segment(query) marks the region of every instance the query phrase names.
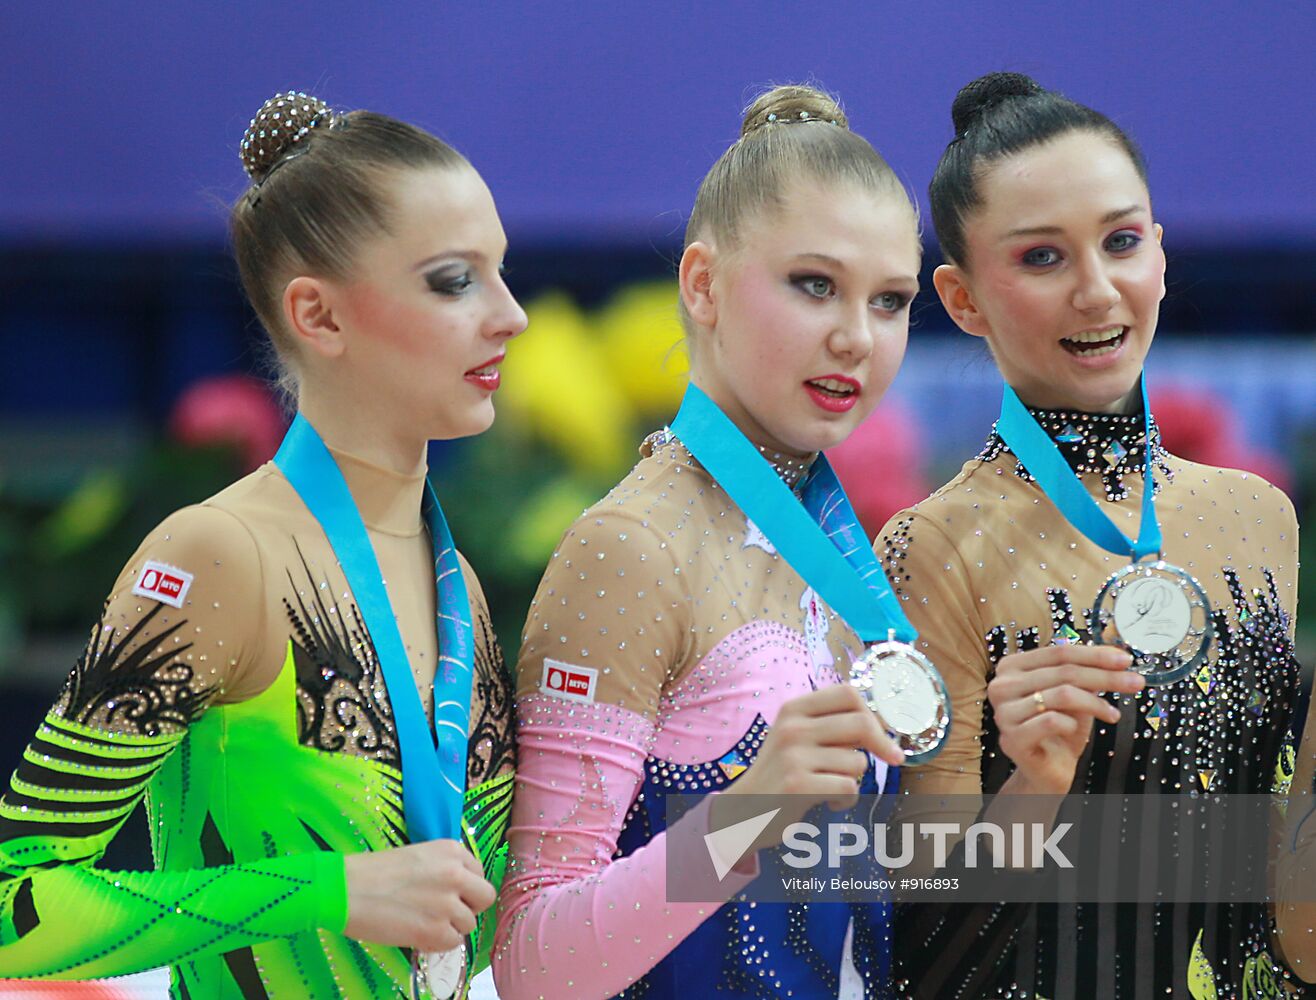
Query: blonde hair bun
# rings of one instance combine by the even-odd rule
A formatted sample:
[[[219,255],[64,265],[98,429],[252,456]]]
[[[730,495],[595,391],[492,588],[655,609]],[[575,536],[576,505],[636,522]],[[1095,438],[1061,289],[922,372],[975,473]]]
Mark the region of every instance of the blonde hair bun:
[[[816,122],[833,124],[848,130],[848,120],[836,99],[819,89],[805,85],[784,85],[770,89],[759,96],[745,111],[740,134],[742,138],[760,129],[780,125]]]

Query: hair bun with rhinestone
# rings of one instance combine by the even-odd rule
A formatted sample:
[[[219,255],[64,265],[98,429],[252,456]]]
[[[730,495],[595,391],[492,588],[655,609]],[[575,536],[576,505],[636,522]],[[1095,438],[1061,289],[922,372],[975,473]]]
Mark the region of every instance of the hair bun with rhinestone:
[[[782,85],[761,94],[744,113],[741,131],[742,138],[759,129],[771,126],[815,122],[825,122],[848,130],[848,119],[835,99],[819,89],[802,85]]]
[[[240,146],[240,155],[245,171],[253,181],[260,182],[279,161],[283,158],[317,126],[332,124],[332,111],[326,103],[306,93],[289,91],[277,94],[265,102],[252,120],[243,136]]]

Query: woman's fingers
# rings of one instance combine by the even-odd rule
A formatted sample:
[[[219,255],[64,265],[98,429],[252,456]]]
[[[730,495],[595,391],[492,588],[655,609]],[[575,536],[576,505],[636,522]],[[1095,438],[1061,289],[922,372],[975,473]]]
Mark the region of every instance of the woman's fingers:
[[[1097,692],[1133,693],[1145,687],[1145,678],[1140,674],[1127,670],[1104,669],[1072,664],[1065,664],[1036,669],[1013,675],[1010,686],[1018,686],[1022,692],[1062,686],[1069,686]]]
[[[1021,670],[1034,670],[1049,667],[1068,665],[1093,667],[1111,671],[1126,670],[1132,665],[1132,657],[1128,652],[1118,647],[1106,645],[1058,644],[1045,646],[1019,653],[1012,654],[1002,659],[998,672],[1008,666]]]
[[[1055,687],[1038,689],[1000,704],[996,709],[998,725],[1012,724],[1019,725],[1039,716],[1049,713],[1065,714],[1078,719],[1098,719],[1112,724],[1118,722],[1120,717],[1120,709],[1096,694],[1068,684]]]
[[[479,859],[470,851],[463,848],[459,856],[464,867],[470,872],[482,880],[484,879],[484,869]]]
[[[443,838],[382,851],[348,855],[345,860],[349,916],[346,935],[362,940],[426,950],[445,950],[460,944],[464,935],[475,927],[476,915],[495,903],[495,891],[482,875],[478,861],[458,841]]]
[[[893,739],[885,732],[882,724],[867,705],[858,691],[847,684],[836,684],[801,696],[786,703],[773,724],[773,732],[783,744],[819,746],[840,746],[865,750],[892,766],[904,764],[904,755]]]
[[[1073,692],[1093,692],[1134,693],[1145,688],[1145,678],[1127,669],[1132,660],[1127,652],[1111,647],[1071,646],[1054,646],[1004,657],[988,687],[988,696],[999,715],[1005,707],[1030,699],[1039,712],[1048,709],[1085,711],[1092,716],[1114,722],[1118,718],[1108,710],[1100,710],[1089,700],[1075,697]],[[1016,706],[1013,713],[1026,715],[1025,706]],[[1046,703],[1046,708],[1036,702],[1039,692]]]
[[[792,699],[783,705],[783,713],[790,712],[807,718],[820,718],[867,708],[858,690],[846,683],[828,685],[811,692]]]
[[[450,923],[453,928],[463,936],[467,935],[476,927],[476,920],[475,915],[469,907],[454,907]]]
[[[895,740],[885,732],[879,732],[879,737],[875,747],[870,747],[871,752],[879,759],[891,766],[896,767],[903,766],[906,762],[905,754]]]
[[[1127,651],[1109,646],[1055,645],[1002,657],[987,692],[1000,732],[1001,748],[1036,786],[1061,792],[1072,784],[1075,767],[1090,736],[1094,719],[1113,724],[1120,720],[1122,710],[1103,696],[1108,693],[1129,694],[1145,688],[1145,678],[1129,669],[1133,659]]]
[[[1053,738],[1065,739],[1076,734],[1084,723],[1068,714],[1053,712],[1048,712],[1022,722],[1012,728],[1011,742],[1019,746],[1036,747]]]
[[[475,912],[481,912],[493,904],[496,900],[496,892],[494,888],[483,876],[464,872],[458,884],[458,892],[463,902]]]
[[[1081,722],[1068,715],[1050,712],[1001,731],[1000,740],[1001,750],[1024,772],[1036,780],[1047,775],[1046,787],[1060,794],[1072,783],[1075,763],[1081,748],[1074,745],[1086,742],[1083,732],[1091,723],[1087,721]]]
[[[814,750],[809,761],[809,766],[816,774],[828,774],[851,778],[856,781],[861,780],[869,766],[868,754],[860,750],[829,746],[820,746]]]
[[[832,810],[839,811],[851,808],[858,802],[860,780],[836,775],[816,775],[815,780],[816,796],[815,801],[825,801]]]
[[[866,703],[858,691],[846,685],[850,693],[851,707],[848,711],[813,720],[821,727],[820,742],[854,747],[867,751],[891,766],[902,766],[905,762],[905,756],[896,742],[886,731],[885,725]]]

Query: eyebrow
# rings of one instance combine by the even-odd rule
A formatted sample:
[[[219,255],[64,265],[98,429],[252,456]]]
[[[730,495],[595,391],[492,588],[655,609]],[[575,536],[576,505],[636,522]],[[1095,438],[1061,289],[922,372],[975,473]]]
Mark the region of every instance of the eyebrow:
[[[794,255],[793,260],[815,260],[825,263],[842,270],[846,269],[846,265],[839,259],[826,254],[815,252],[805,252]]]
[[[465,260],[469,262],[481,263],[487,260],[486,254],[478,250],[470,249],[466,250],[448,250],[428,257],[416,264],[413,271],[421,271],[438,261],[452,259]]]
[[[816,252],[804,252],[794,256],[791,260],[800,261],[812,260],[822,262],[842,271],[849,270],[844,262],[839,259],[827,254]],[[910,276],[897,276],[890,280],[897,281],[906,281],[917,287],[918,279],[917,274]]]
[[[1014,229],[1005,234],[1006,239],[1019,236],[1034,235],[1055,235],[1064,231],[1060,226],[1038,226]],[[1142,205],[1133,205],[1128,207],[1109,212],[1100,219],[1100,224],[1104,225],[1112,223],[1128,216],[1144,210]]]

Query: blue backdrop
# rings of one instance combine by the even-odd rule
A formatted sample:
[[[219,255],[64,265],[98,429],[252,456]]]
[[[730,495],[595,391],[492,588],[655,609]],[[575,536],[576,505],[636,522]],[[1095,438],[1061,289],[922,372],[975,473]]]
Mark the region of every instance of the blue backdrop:
[[[1151,162],[1156,205],[1175,242],[1271,244],[1311,241],[1316,219],[1311,180],[1316,138],[1308,120],[1315,81],[1316,6],[1198,0],[1183,5],[1111,0],[1099,4],[890,2],[776,3],[515,3],[183,2],[75,2],[10,4],[0,16],[0,92],[4,98],[4,156],[0,158],[0,240],[12,245],[55,239],[107,243],[219,238],[224,208],[243,184],[235,149],[243,128],[260,103],[278,88],[308,88],[338,107],[370,107],[425,124],[466,152],[492,184],[514,241],[668,242],[681,227],[699,177],[736,133],[739,110],[763,84],[812,78],[841,93],[857,129],[872,139],[920,194],[950,131],[948,106],[958,86],[985,70],[1016,68],[1107,112],[1141,139]]]

